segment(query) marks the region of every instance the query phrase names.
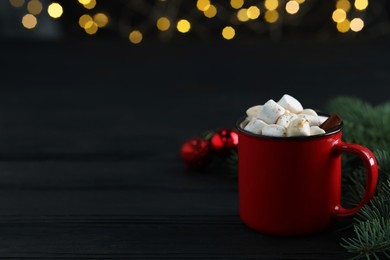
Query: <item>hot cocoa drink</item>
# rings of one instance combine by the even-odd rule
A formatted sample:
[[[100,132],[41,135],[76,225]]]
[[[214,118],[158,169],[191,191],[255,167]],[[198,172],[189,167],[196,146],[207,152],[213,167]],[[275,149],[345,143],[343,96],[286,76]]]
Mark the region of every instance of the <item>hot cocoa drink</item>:
[[[342,121],[338,115],[334,113],[330,117],[318,115],[315,110],[308,108],[304,108],[298,100],[286,93],[277,103],[272,99],[268,100],[265,104],[253,106],[246,110],[247,118],[243,122],[241,126],[245,130],[254,134],[267,136],[282,137],[303,136],[320,135],[335,130],[341,125]]]

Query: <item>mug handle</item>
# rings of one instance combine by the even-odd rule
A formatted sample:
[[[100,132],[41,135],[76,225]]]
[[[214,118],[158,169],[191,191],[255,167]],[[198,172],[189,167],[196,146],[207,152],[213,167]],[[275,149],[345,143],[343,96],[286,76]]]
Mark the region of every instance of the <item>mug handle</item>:
[[[335,206],[334,210],[334,214],[338,217],[349,217],[354,215],[366,204],[371,200],[374,195],[376,187],[378,176],[378,168],[377,163],[375,157],[371,151],[367,148],[361,145],[343,142],[340,142],[333,147],[335,151],[340,154],[344,152],[350,153],[356,155],[363,161],[366,171],[366,177],[365,192],[361,201],[357,207],[345,209],[340,204]]]

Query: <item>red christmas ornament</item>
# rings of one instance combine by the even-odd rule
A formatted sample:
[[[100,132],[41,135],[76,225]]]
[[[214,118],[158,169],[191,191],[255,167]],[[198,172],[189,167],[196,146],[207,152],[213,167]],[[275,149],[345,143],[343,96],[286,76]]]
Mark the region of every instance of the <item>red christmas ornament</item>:
[[[204,168],[207,164],[210,158],[210,143],[209,141],[202,138],[193,138],[188,140],[182,145],[181,150],[181,157],[184,163],[189,167],[195,169],[200,169]]]
[[[238,144],[238,135],[235,131],[228,129],[222,129],[214,133],[210,140],[212,150],[221,155],[226,155],[230,153],[232,149],[237,150]]]

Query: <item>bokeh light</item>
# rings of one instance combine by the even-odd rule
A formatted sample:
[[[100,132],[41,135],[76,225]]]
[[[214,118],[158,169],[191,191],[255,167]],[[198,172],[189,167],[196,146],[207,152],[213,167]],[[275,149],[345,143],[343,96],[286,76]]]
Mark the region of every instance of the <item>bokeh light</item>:
[[[23,26],[28,29],[32,29],[36,27],[37,23],[37,20],[35,16],[31,14],[27,14],[23,16],[22,21]]]
[[[222,31],[222,35],[224,39],[229,40],[233,39],[235,36],[235,30],[234,28],[230,26],[226,26]]]
[[[204,11],[204,15],[208,18],[212,18],[216,16],[217,12],[217,8],[213,5],[210,5],[208,9]]]
[[[337,9],[333,12],[332,17],[333,21],[339,23],[345,20],[347,16],[346,17],[346,12],[342,9]]]
[[[240,9],[244,4],[244,0],[231,0],[230,3],[231,7],[235,9]]]
[[[11,0],[9,1],[12,6],[16,8],[19,8],[23,6],[25,2],[24,0]]]
[[[265,0],[265,3],[264,4],[267,10],[276,10],[279,5],[279,4],[278,0]]]
[[[98,25],[93,21],[88,21],[85,25],[84,29],[86,33],[92,35],[97,33],[98,29]]]
[[[362,30],[364,26],[364,21],[360,18],[355,18],[351,20],[350,25],[350,29],[355,32],[358,32]]]
[[[347,19],[343,20],[342,22],[338,23],[337,24],[337,30],[342,33],[345,33],[349,31],[350,27],[350,21]]]
[[[48,14],[53,18],[57,18],[61,17],[63,13],[63,9],[61,5],[57,3],[53,3],[48,6]]]
[[[294,1],[291,1],[287,2],[287,3],[285,7],[287,13],[292,14],[296,14],[299,10],[300,7],[298,2],[293,0]]]
[[[356,9],[361,11],[366,9],[368,5],[368,0],[355,0],[354,5]]]
[[[85,28],[85,27],[87,23],[87,22],[92,21],[93,21],[93,18],[89,15],[86,14],[82,15],[79,19],[79,23],[80,27]]]
[[[34,15],[37,15],[41,13],[43,8],[42,3],[38,0],[32,0],[28,2],[27,7],[28,12]]]
[[[162,31],[167,31],[169,29],[171,24],[169,19],[166,17],[160,17],[157,21],[156,25],[159,30]]]
[[[347,0],[338,0],[336,4],[336,9],[341,9],[345,11],[346,12],[348,12],[349,11],[351,7],[351,3]]]
[[[177,26],[177,30],[182,33],[186,33],[190,31],[191,27],[191,25],[189,21],[185,19],[181,19],[183,20],[178,21]]]
[[[253,20],[258,18],[260,15],[260,9],[256,6],[250,6],[247,10],[247,14],[248,18]]]
[[[108,16],[106,14],[102,13],[98,13],[94,15],[93,19],[99,28],[103,28],[103,27],[107,26],[107,25],[109,21]]]
[[[197,5],[196,5],[198,9],[198,10],[202,11],[206,11],[210,6],[211,4],[209,0],[198,0],[197,3]]]
[[[212,35],[204,31],[214,26],[219,32],[212,34],[220,37],[221,32],[224,39],[230,39],[229,32],[244,34],[244,30],[249,31],[249,35],[260,34],[266,37],[271,36],[267,34],[277,28],[266,24],[276,23],[282,27],[278,29],[285,31],[288,36],[291,30],[310,33],[315,29],[321,33],[328,30],[327,35],[335,35],[330,31],[336,28],[338,32],[345,33],[350,31],[359,32],[366,26],[368,32],[373,32],[365,22],[369,21],[369,25],[373,24],[376,3],[365,0],[335,0],[325,4],[313,6],[312,1],[298,0],[264,0],[260,1],[230,0],[223,3],[215,0],[197,0],[187,4],[185,11],[180,7],[174,8],[168,0],[158,0],[159,3],[145,5],[143,9],[137,7],[137,0],[129,0],[131,4],[126,11],[129,15],[134,14],[128,19],[114,19],[108,15],[113,11],[100,1],[97,11],[88,11],[83,8],[89,9],[96,8],[98,0],[72,0],[79,10],[80,15],[70,10],[66,13],[66,17],[61,22],[77,23],[89,34],[96,34],[100,28],[104,28],[111,23],[118,23],[110,26],[112,30],[106,32],[102,37],[117,33],[123,35],[123,29],[130,27],[139,29],[142,38],[150,32],[155,34],[159,31],[170,31],[170,33],[163,33],[156,39],[165,40],[174,39],[174,34],[186,33],[195,29],[194,33],[201,34],[206,33],[208,38]],[[50,17],[55,18],[63,17],[63,7],[60,1],[52,0],[48,1],[42,0],[7,0],[15,8],[23,7],[24,11],[20,17],[27,13],[34,15],[24,17],[23,26],[27,28],[35,28],[40,21],[40,27],[45,28],[40,19],[42,11],[47,11]],[[203,14],[207,18],[219,17],[213,21],[218,24],[208,26],[206,19],[202,18]],[[310,13],[318,12],[318,19],[314,13],[314,20],[304,19]],[[130,36],[128,30],[123,37]],[[372,10],[367,9],[371,3]],[[332,21],[336,23],[332,29]],[[72,15],[78,15],[71,20]],[[295,17],[289,16],[300,13]],[[88,14],[80,16],[83,12]],[[353,33],[347,34],[352,37]],[[313,29],[305,30],[309,27]],[[249,24],[240,24],[245,22]]]
[[[92,0],[78,0],[79,3],[83,5],[89,4],[91,1]]]
[[[241,8],[243,9],[238,10],[237,15],[237,19],[242,22],[245,22],[249,20],[248,13],[247,11],[249,11],[245,8]]]
[[[141,32],[139,30],[135,30],[131,32],[130,31],[129,38],[130,42],[134,44],[139,44],[143,40],[143,36]]]
[[[93,9],[96,5],[96,3],[97,5],[96,0],[90,0],[85,4],[82,5],[87,9]]]
[[[264,17],[265,21],[269,23],[273,23],[277,22],[277,21],[279,18],[279,13],[275,10],[268,10],[267,12],[266,10]]]

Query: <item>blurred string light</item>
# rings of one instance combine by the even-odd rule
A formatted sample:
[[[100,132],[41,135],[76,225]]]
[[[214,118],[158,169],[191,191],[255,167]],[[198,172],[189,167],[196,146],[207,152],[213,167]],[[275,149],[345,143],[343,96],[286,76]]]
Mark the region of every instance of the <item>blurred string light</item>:
[[[233,39],[235,36],[235,30],[234,28],[230,26],[226,26],[222,31],[222,35],[224,39],[229,40]]]
[[[24,0],[11,0],[9,1],[12,6],[16,8],[20,8],[23,7],[23,6],[25,2]]]
[[[338,0],[336,4],[336,9],[341,9],[345,11],[346,12],[348,12],[349,11],[351,7],[351,3],[347,0]]]
[[[48,6],[48,10],[47,10],[50,17],[54,18],[58,18],[62,16],[63,12],[63,10],[62,6],[58,3],[52,3]]]
[[[264,4],[266,9],[269,10],[276,10],[278,8],[279,4],[278,0],[265,0],[265,3]]]
[[[90,15],[86,14],[82,15],[79,19],[79,24],[81,28],[85,29],[85,27],[87,23],[87,22],[92,21],[93,21],[93,19]]]
[[[166,31],[169,30],[169,29],[171,25],[170,20],[166,17],[160,17],[157,21],[156,25],[158,29],[158,30],[162,31]]]
[[[337,28],[339,32],[344,33],[348,32],[350,28],[350,21],[347,19],[345,19],[341,22],[337,23]]]
[[[96,13],[93,17],[94,22],[96,23],[99,28],[103,28],[106,27],[109,21],[108,16],[106,14],[102,13]]]
[[[27,5],[27,9],[30,14],[37,15],[41,13],[43,8],[42,3],[38,0],[33,0],[29,1]]]
[[[207,10],[207,8],[208,10],[211,4],[209,0],[198,0],[196,5],[199,11],[203,11],[203,12]]]
[[[350,29],[355,32],[358,32],[362,30],[364,26],[364,21],[362,19],[358,18],[355,18],[351,20],[350,25]]]
[[[37,16],[41,14],[44,7],[43,4],[40,0],[31,0],[27,2],[26,6],[26,10],[28,13],[23,16],[21,22],[23,26],[27,29],[32,29],[36,28],[38,24],[38,20]],[[50,17],[54,18],[58,18],[62,16],[63,10],[61,5],[57,3],[49,3],[51,4],[47,7],[47,11]],[[20,8],[23,7],[26,2],[23,0],[9,0],[10,4],[16,8]]]
[[[337,0],[336,4],[336,8],[332,14],[332,20],[337,23],[336,28],[341,33],[346,33],[349,31],[358,32],[362,30],[364,26],[364,21],[360,18],[353,18],[352,20],[348,19],[348,14],[351,10],[351,2],[348,0]],[[354,6],[357,11],[364,11],[368,6],[368,0],[354,0]]]
[[[142,33],[138,30],[133,30],[135,31],[131,31],[129,35],[129,39],[131,43],[136,44],[142,43],[141,42],[143,38],[143,37]]]
[[[244,5],[244,1],[242,0],[231,0],[230,3],[231,7],[235,9],[239,9]]]
[[[286,4],[285,8],[287,13],[288,13],[292,15],[297,13],[298,12],[300,7],[298,2],[293,0],[294,1],[288,1]]]
[[[354,5],[356,9],[361,11],[366,9],[368,5],[368,0],[355,0]]]
[[[83,8],[89,9],[93,9],[96,5],[97,4],[96,0],[79,0],[77,1],[85,7]]]
[[[37,23],[37,19],[34,15],[30,14],[27,14],[23,16],[22,21],[23,26],[28,29],[32,29],[36,27]]]
[[[216,16],[217,12],[217,8],[213,5],[209,5],[207,9],[208,10],[203,11],[204,15],[208,18],[212,18]]]
[[[264,17],[265,21],[269,23],[273,23],[277,22],[278,18],[279,20],[279,15],[278,11],[274,10],[269,10],[265,12],[265,16]]]
[[[243,8],[237,11],[237,19],[242,22],[245,22],[249,20],[248,13],[248,9],[244,8]]]
[[[332,18],[334,22],[339,23],[345,20],[347,16],[345,11],[342,9],[337,9],[333,12],[332,17]]]
[[[87,34],[92,35],[97,33],[98,29],[107,26],[109,20],[107,15],[103,13],[98,13],[93,16],[93,17],[87,14],[82,15],[79,19],[79,26],[84,29]]]
[[[86,21],[86,25],[85,23],[84,29],[86,33],[91,35],[95,34],[98,30],[98,26],[96,22],[92,20],[87,22]]]
[[[250,6],[247,10],[247,14],[248,18],[253,20],[257,19],[260,15],[260,9],[256,6]]]
[[[97,33],[99,29],[100,28],[102,28],[106,27],[109,22],[109,19],[108,15],[102,12],[98,12],[92,16],[88,14],[85,14],[79,17],[79,26],[84,29],[85,33],[89,35],[93,35]],[[78,0],[79,3],[85,8],[89,10],[94,9],[97,3],[96,0]],[[130,40],[130,35],[129,38]],[[142,36],[141,39],[142,41]]]
[[[279,18],[279,14],[277,10],[277,9],[279,5],[279,1],[277,0],[265,0],[264,5],[267,10],[265,13],[264,18],[266,22],[271,23],[276,23]]]
[[[145,19],[144,23],[138,24],[128,20],[126,32],[120,32],[128,37],[129,41],[134,44],[141,44],[146,33],[152,30],[159,32],[165,37],[172,37],[175,30],[170,30],[176,27],[177,32],[183,34],[204,32],[206,26],[212,26],[217,29],[225,40],[235,39],[238,30],[251,30],[256,33],[264,33],[268,31],[282,30],[282,26],[288,26],[293,18],[284,19],[285,16],[295,15],[301,11],[298,22],[310,24],[312,21],[304,19],[306,14],[311,12],[314,1],[296,0],[262,0],[258,1],[248,0],[231,0],[222,2],[215,0],[196,0],[192,5],[192,9],[180,13],[180,6],[185,2],[178,0],[160,0],[150,1],[128,0],[126,7],[127,15],[131,17],[130,11],[134,12],[137,17],[140,13]],[[335,22],[335,32],[344,33],[351,32],[355,33],[363,30],[365,26],[366,12],[369,5],[369,0],[333,0],[334,9],[329,11],[331,21]],[[28,29],[33,29],[37,26],[39,16],[46,7],[50,18],[61,18],[63,11],[61,4],[49,2],[48,7],[43,0],[8,0],[14,8],[23,8],[27,13],[22,20],[23,26]],[[93,11],[97,4],[97,0],[73,0],[78,2],[83,10],[88,13],[81,16],[78,21],[81,28],[89,35],[94,35],[102,28],[106,27],[110,22],[109,15],[103,11],[99,12]],[[218,17],[211,22],[202,24],[203,19]],[[192,26],[204,26],[199,30],[192,30]],[[115,30],[114,25],[107,27]],[[127,19],[117,19],[117,21],[124,21]]]
[[[185,19],[182,19],[178,21],[177,26],[177,30],[182,33],[186,33],[190,31],[191,27],[191,25],[189,21]]]

